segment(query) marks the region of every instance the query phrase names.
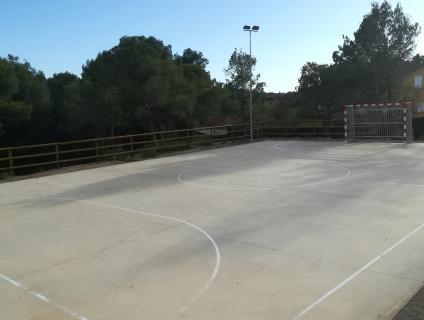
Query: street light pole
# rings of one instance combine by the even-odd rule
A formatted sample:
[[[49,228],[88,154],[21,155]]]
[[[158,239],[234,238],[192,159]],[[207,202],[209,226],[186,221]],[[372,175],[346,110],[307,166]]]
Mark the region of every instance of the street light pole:
[[[249,74],[250,72],[249,79],[250,77],[249,84],[249,101],[250,121],[250,140],[253,141],[253,117],[252,96],[252,76],[253,78],[252,71],[252,49],[251,51],[252,44],[252,40],[251,42],[252,36],[252,32],[258,32],[259,30],[259,26],[256,26],[256,25],[251,28],[250,26],[246,25],[243,27],[243,31],[248,31],[249,33]]]
[[[250,99],[249,103],[250,115],[250,140],[253,141],[253,116],[252,97],[252,62],[251,45],[252,31],[250,31],[249,34],[249,55],[250,75]]]

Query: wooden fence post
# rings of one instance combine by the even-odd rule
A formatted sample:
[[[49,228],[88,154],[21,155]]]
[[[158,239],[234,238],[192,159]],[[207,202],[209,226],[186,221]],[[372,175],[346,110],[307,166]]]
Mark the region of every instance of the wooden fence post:
[[[130,139],[130,149],[131,153],[130,154],[132,159],[134,156],[134,146],[133,141],[133,137],[131,134]]]
[[[8,151],[9,165],[11,174],[14,176],[14,168],[13,157],[12,148],[9,148]]]
[[[60,166],[59,148],[59,145],[57,144],[55,144],[55,149],[56,163],[56,167],[59,168]]]
[[[99,152],[99,140],[97,139],[95,140],[96,156],[96,162],[98,162]]]

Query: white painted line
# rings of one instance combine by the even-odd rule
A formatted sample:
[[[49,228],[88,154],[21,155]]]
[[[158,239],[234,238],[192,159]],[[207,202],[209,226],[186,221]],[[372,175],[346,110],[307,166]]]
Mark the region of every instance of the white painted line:
[[[320,297],[315,301],[300,312],[296,316],[291,319],[295,320],[299,319],[308,313],[322,302],[339,290],[373,265],[383,257],[392,251],[404,242],[413,235],[419,231],[424,228],[424,224],[421,224],[406,235],[390,247],[377,256],[344,280],[333,288]]]
[[[217,244],[213,238],[203,229],[196,225],[187,221],[177,218],[149,213],[137,210],[106,204],[91,201],[68,198],[47,197],[41,199],[52,200],[60,200],[83,203],[91,205],[114,209],[147,216],[163,219],[175,222],[186,225],[195,230],[199,232],[209,240],[213,247],[215,252],[215,265],[213,270],[207,282],[197,295],[196,295],[185,305],[180,309],[180,313],[183,313],[189,309],[208,289],[210,287],[217,276],[220,268],[221,260],[221,256],[219,248]]]
[[[324,181],[319,181],[315,183],[310,183],[302,184],[298,185],[286,186],[286,188],[297,188],[313,186],[320,185],[344,179],[350,176],[351,175],[351,171],[345,167],[338,165],[329,165],[327,166],[331,166],[343,169],[344,171],[345,169],[345,173],[343,176],[330,178]]]
[[[49,299],[43,295],[38,293],[34,291],[30,291],[31,294],[36,297],[43,301],[48,302],[50,302],[50,299]]]
[[[0,279],[1,279],[17,287],[23,287],[20,283],[8,277],[3,274],[0,273]]]
[[[182,219],[166,216],[149,213],[142,211],[106,204],[90,201],[70,198],[54,197],[43,197],[39,198],[33,197],[23,197],[21,198],[14,198],[14,200],[57,200],[83,203],[94,206],[115,209],[127,212],[148,216],[167,220],[186,225],[202,234],[213,246],[215,253],[215,264],[212,272],[208,280],[199,293],[192,298],[189,302],[180,309],[179,313],[181,314],[188,310],[208,289],[218,275],[221,263],[221,255],[219,247],[215,241],[205,230],[194,224]],[[63,306],[56,304],[49,299],[49,303],[58,309],[69,315],[71,315],[79,320],[88,320],[88,319],[70,310]],[[23,288],[31,293],[29,289],[15,281],[5,276],[0,273],[0,278],[16,286]],[[42,299],[34,294],[33,295],[40,299]]]
[[[29,289],[28,287],[21,283],[1,273],[0,274],[0,279],[4,281],[25,291],[35,298],[36,298],[48,304],[61,311],[67,315],[77,319],[80,320],[87,320],[89,319],[75,312],[70,310],[66,307],[59,304],[51,301],[51,299],[50,299],[44,295],[36,291]]]

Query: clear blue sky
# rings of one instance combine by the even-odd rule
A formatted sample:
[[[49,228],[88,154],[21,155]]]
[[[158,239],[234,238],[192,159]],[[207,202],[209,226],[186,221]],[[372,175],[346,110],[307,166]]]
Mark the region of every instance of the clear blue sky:
[[[152,35],[172,45],[174,52],[181,53],[183,49],[189,47],[203,52],[210,62],[208,68],[213,78],[225,81],[224,69],[234,48],[248,49],[248,34],[241,31],[244,24],[258,24],[261,28],[260,32],[253,35],[253,53],[258,59],[257,70],[267,84],[266,91],[283,92],[295,89],[301,66],[307,61],[331,63],[331,54],[342,41],[342,34],[351,36],[358,27],[363,15],[370,10],[370,0],[341,1],[337,0],[265,0],[261,1],[239,0],[216,0],[210,1],[180,0],[176,1],[160,0],[26,0],[2,1],[0,15],[0,57],[10,53],[28,61],[37,69],[44,71],[47,76],[64,71],[69,71],[79,75],[86,60],[94,58],[98,52],[112,47],[117,44],[120,37],[126,35]],[[402,0],[402,6],[411,19],[424,27],[424,0]],[[418,40],[417,52],[424,54],[424,34]]]

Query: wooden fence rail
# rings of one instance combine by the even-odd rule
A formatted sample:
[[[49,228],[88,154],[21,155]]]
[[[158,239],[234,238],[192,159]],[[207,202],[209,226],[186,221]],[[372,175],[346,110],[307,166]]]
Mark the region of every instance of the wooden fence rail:
[[[157,154],[186,149],[204,145],[208,145],[230,141],[248,140],[250,136],[250,124],[246,123],[237,124],[195,128],[166,131],[81,140],[14,147],[0,148],[0,174],[6,175],[25,174],[71,165],[115,159],[116,160],[129,160],[138,155],[142,157],[150,157]],[[342,138],[343,127],[340,122],[328,121],[304,120],[306,121],[265,122],[254,123],[254,138],[299,137],[324,136],[336,138]]]

